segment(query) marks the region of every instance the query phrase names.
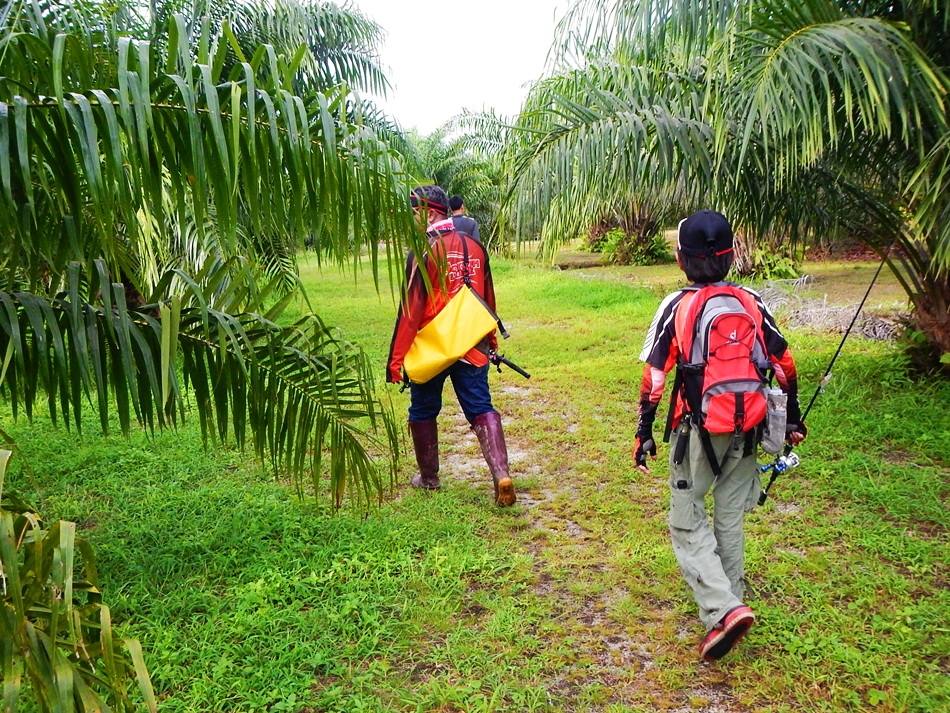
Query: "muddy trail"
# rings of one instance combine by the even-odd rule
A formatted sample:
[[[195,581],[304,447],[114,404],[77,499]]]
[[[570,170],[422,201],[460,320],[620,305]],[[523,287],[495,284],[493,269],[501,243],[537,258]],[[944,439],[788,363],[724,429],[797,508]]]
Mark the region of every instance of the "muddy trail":
[[[643,484],[597,482],[599,451],[585,442],[586,435],[567,400],[546,393],[540,380],[518,383],[510,376],[493,386],[493,397],[504,419],[511,471],[518,489],[518,503],[510,516],[509,536],[514,540],[512,556],[527,556],[531,566],[526,595],[538,604],[524,608],[542,612],[529,628],[562,650],[554,665],[544,667],[544,682],[551,711],[604,711],[614,708],[674,711],[678,713],[728,713],[747,710],[734,697],[727,668],[700,663],[694,653],[702,631],[677,572],[669,570],[663,582],[652,582],[637,571],[636,550],[640,544],[645,557],[657,558],[660,548],[669,548],[666,531],[665,480],[661,475],[648,480],[649,492],[643,492]],[[441,476],[445,484],[459,483],[478,492],[472,496],[490,498],[490,479],[475,436],[448,390],[440,422]],[[617,498],[636,498],[647,505],[639,522],[611,516],[610,503]],[[685,681],[681,675],[683,660],[696,659]],[[650,532],[649,543],[636,543],[636,532]],[[678,674],[667,665],[675,659]]]

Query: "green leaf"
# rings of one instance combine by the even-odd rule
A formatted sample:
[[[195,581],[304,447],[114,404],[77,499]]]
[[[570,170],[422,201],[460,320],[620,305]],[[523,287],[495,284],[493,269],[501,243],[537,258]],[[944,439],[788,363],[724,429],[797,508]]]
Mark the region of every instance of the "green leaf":
[[[125,639],[124,643],[129,652],[133,662],[136,679],[141,693],[150,712],[157,713],[158,708],[156,699],[144,658],[140,643],[134,639]]]
[[[0,498],[2,498],[5,478],[6,471],[10,457],[11,457],[12,451],[4,449],[0,449]]]
[[[24,189],[26,193],[27,202],[31,211],[35,211],[32,178],[29,156],[29,145],[27,131],[28,106],[26,100],[20,96],[14,96],[14,109],[15,137],[20,170]]]

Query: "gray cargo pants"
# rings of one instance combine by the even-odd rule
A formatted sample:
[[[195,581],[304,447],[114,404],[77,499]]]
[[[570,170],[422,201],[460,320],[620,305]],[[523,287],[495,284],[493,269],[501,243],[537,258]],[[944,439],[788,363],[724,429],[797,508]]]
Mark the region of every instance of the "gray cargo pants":
[[[713,447],[722,466],[722,474],[716,479],[705,454],[698,432],[694,429],[689,435],[688,450],[680,465],[672,463],[679,435],[674,431],[670,446],[670,482],[671,494],[669,524],[674,552],[684,577],[691,588],[700,611],[700,617],[707,630],[712,629],[731,608],[741,605],[744,592],[744,541],[743,524],[745,513],[755,507],[760,491],[755,454],[743,457],[744,437],[734,438],[729,435],[711,436]],[[714,504],[713,527],[709,524],[704,505],[705,496],[712,487]],[[677,488],[678,481],[685,481],[686,488]]]

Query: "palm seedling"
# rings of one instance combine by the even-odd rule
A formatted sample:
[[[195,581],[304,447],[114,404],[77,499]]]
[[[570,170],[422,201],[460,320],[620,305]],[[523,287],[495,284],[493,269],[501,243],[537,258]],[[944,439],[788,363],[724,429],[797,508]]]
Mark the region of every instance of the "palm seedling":
[[[391,412],[376,395],[365,355],[311,313],[296,277],[296,252],[308,240],[321,258],[342,263],[368,254],[375,276],[381,242],[400,250],[413,238],[402,169],[397,156],[348,87],[378,88],[383,80],[369,47],[379,29],[356,14],[322,3],[207,3],[164,3],[16,0],[0,10],[0,390],[14,413],[32,418],[40,406],[56,421],[81,430],[90,405],[102,430],[175,427],[188,412],[195,412],[205,438],[250,445],[259,457],[312,493],[328,492],[336,505],[380,498],[395,467],[398,436]],[[24,670],[36,699],[45,710],[99,710],[100,700],[114,707],[126,706],[126,674],[143,677],[145,668],[123,664],[95,587],[94,561],[68,524],[41,529],[34,514],[5,495],[0,536],[4,582],[4,704],[13,709]],[[82,579],[70,578],[74,552],[82,552]]]

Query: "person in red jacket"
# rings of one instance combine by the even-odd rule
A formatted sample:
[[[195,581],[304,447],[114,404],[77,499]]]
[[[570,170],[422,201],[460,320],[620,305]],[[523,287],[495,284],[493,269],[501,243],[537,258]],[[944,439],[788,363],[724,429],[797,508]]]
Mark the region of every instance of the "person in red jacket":
[[[691,411],[688,384],[676,378],[671,428],[669,529],[675,557],[699,607],[699,614],[707,632],[698,647],[702,659],[719,659],[726,655],[750,628],[756,616],[744,602],[744,515],[758,500],[760,488],[756,458],[757,430],[743,431],[739,417],[745,400],[736,398],[734,433],[709,434],[704,409],[713,407],[703,401],[699,412]],[[795,446],[808,434],[799,408],[796,365],[787,342],[762,298],[749,288],[724,282],[733,262],[734,237],[731,226],[723,214],[708,210],[695,213],[679,223],[676,259],[691,285],[666,296],[658,309],[649,330],[640,358],[644,363],[640,392],[639,418],[633,450],[634,463],[641,472],[650,473],[648,458],[655,459],[658,452],[652,429],[668,374],[675,365],[682,374],[708,367],[710,358],[741,362],[727,347],[739,343],[735,331],[726,337],[730,340],[721,357],[711,350],[698,360],[690,346],[698,336],[699,320],[690,325],[691,303],[701,299],[701,289],[727,287],[736,295],[761,338],[762,356],[787,398],[786,441]],[[708,492],[713,491],[713,524],[708,522],[705,501]]]
[[[435,184],[413,189],[410,199],[418,221],[426,227],[432,253],[420,262],[410,252],[406,265],[406,292],[396,319],[387,367],[387,382],[403,383],[403,363],[417,333],[436,316],[464,284],[463,274],[466,251],[469,284],[495,310],[495,298],[488,256],[481,244],[470,236],[457,231],[449,215],[449,200],[444,190]],[[478,439],[493,480],[496,504],[510,507],[517,499],[509,470],[508,455],[500,416],[493,406],[488,383],[489,351],[497,349],[497,337],[493,332],[455,364],[424,384],[410,384],[410,403],[408,419],[419,472],[411,481],[413,487],[432,490],[440,488],[437,420],[442,404],[442,392],[445,380],[450,378],[464,414]],[[423,279],[422,270],[427,272],[428,281]]]

